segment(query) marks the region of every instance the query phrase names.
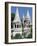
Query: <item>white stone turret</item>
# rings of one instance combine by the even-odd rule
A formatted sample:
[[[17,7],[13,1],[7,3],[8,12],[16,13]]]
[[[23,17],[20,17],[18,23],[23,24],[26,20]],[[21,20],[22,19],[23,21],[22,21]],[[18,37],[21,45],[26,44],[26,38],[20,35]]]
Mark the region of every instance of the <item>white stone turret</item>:
[[[30,22],[30,16],[29,11],[27,11],[27,15],[25,17],[25,21],[23,27],[24,25],[24,32],[25,34],[26,32],[25,37],[29,37],[28,36],[30,33],[30,26],[29,28]],[[23,16],[23,18],[24,18],[24,17]]]
[[[22,28],[21,21],[19,16],[18,7],[16,10],[15,17],[13,21],[13,27],[14,33],[13,31],[13,36],[14,38],[16,34],[21,34],[22,36]],[[15,27],[15,25],[16,25],[16,26]]]

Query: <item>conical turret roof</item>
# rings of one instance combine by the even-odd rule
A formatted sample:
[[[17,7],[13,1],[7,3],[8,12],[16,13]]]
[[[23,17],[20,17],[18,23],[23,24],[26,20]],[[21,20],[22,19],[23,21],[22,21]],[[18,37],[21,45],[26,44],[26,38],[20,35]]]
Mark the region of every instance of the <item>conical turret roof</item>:
[[[30,15],[28,10],[27,12],[26,19],[30,20]]]
[[[20,24],[21,22],[19,15],[18,8],[16,10],[15,17],[13,21],[13,23],[19,22]]]

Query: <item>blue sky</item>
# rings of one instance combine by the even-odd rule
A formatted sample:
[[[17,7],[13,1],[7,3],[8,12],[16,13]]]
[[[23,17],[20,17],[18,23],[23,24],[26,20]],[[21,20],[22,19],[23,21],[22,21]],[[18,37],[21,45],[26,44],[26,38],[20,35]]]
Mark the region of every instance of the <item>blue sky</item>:
[[[11,9],[11,13],[16,13],[16,9],[18,8],[20,19],[21,17],[22,19],[23,13],[25,17],[27,15],[27,11],[28,9],[31,19],[32,17],[32,7],[13,7],[12,5]]]

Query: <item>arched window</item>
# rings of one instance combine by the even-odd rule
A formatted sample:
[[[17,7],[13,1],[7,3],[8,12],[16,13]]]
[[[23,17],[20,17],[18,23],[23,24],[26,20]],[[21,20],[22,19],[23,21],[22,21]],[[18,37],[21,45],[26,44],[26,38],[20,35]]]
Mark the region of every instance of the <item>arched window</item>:
[[[16,29],[16,25],[15,23],[15,27]]]
[[[16,24],[15,23],[15,28],[20,28],[21,26],[22,25]]]

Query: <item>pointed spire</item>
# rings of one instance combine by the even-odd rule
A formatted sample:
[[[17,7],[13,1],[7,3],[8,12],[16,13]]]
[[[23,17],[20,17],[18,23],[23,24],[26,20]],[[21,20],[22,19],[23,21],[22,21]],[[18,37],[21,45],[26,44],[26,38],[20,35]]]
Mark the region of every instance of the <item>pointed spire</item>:
[[[26,19],[30,21],[31,21],[30,14],[29,15],[29,10],[27,10],[27,14],[25,18]]]
[[[24,25],[25,18],[24,13],[23,16],[23,23]]]
[[[25,17],[23,13],[23,20],[25,20]]]
[[[20,22],[21,24],[21,21],[19,16],[18,7],[16,10],[15,17],[13,22]]]
[[[24,18],[24,13],[23,15],[23,20]]]
[[[29,11],[27,11],[27,16],[29,16]]]
[[[27,12],[27,17],[30,21],[30,15],[28,9]]]
[[[16,10],[16,14],[15,15],[19,16],[18,7]]]

